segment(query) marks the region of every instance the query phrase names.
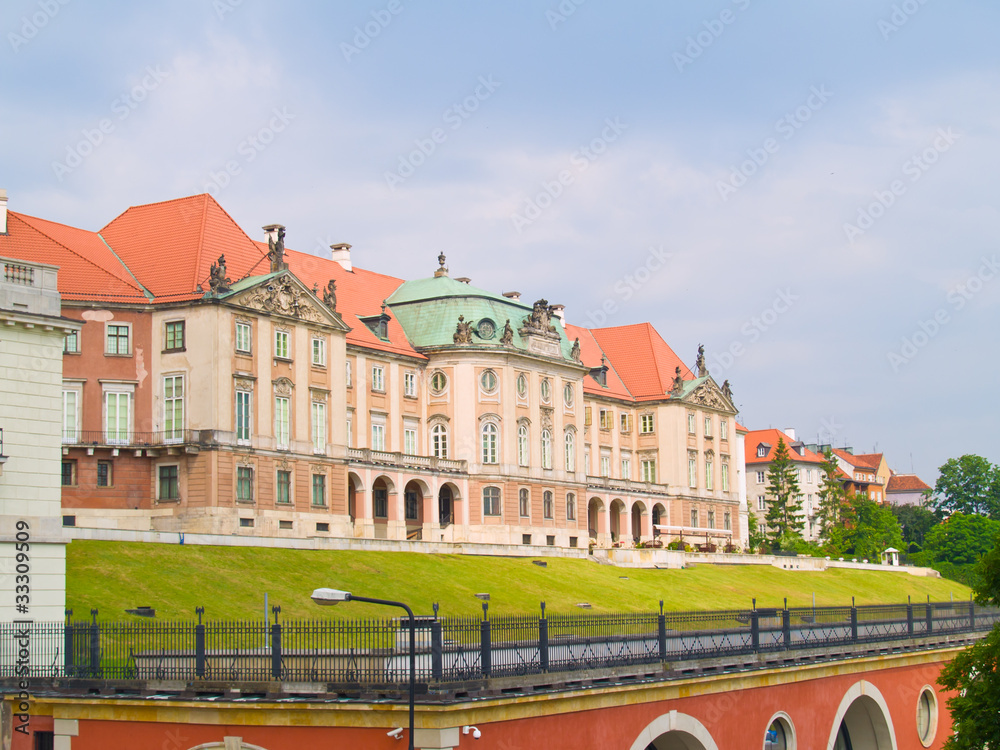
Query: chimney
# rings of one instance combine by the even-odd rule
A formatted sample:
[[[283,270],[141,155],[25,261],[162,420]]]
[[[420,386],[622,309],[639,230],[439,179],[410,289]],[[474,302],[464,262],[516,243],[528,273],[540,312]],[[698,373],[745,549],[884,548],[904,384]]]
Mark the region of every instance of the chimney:
[[[464,284],[469,285],[471,281],[471,278],[467,277],[457,277],[455,280]]]
[[[794,428],[787,428],[782,431],[793,441],[796,441],[797,437],[796,436],[796,432]]]
[[[284,229],[284,226],[279,224],[271,224],[263,227],[262,228],[269,243],[276,242],[278,241],[278,229]]]
[[[351,245],[347,243],[337,243],[330,246],[332,252],[331,256],[333,260],[337,262],[347,271],[352,272],[351,251]]]
[[[560,304],[550,305],[550,310],[555,317],[559,319],[562,324],[565,325],[565,306]]]
[[[0,234],[7,234],[7,193],[5,189],[0,189]]]
[[[510,299],[514,301],[519,301],[522,293],[515,291],[511,291],[509,292],[503,292],[503,296]]]

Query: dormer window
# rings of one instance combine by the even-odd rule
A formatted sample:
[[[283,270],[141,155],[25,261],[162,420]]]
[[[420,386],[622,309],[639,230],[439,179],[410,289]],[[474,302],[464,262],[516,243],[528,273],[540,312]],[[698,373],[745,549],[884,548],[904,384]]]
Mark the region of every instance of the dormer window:
[[[770,447],[767,443],[760,443],[757,449],[757,457],[761,458],[766,457],[769,451]]]
[[[602,363],[602,367],[591,368],[590,373],[591,377],[602,387],[607,387],[607,375],[608,367]]]
[[[388,322],[392,319],[386,312],[386,306],[383,302],[381,314],[377,316],[361,317],[359,318],[372,332],[377,338],[384,341],[388,341]]]

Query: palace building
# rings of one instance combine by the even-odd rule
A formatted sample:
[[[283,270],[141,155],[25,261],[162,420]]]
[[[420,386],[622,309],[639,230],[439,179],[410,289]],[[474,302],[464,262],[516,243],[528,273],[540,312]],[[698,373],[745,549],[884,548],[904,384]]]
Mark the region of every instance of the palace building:
[[[208,194],[130,208],[96,233],[8,211],[6,234],[0,236],[0,256],[57,266],[62,316],[80,324],[66,337],[63,356],[62,505],[65,523],[88,527],[299,538],[323,537],[579,547],[659,544],[679,539],[709,546],[744,545],[746,522],[743,438],[727,381],[719,387],[708,373],[702,351],[691,371],[649,323],[594,329],[567,324],[562,306],[489,291],[450,275],[442,254],[425,279],[403,280],[353,266],[350,244],[333,245],[330,259],[284,248],[285,227],[267,224],[256,242]]]

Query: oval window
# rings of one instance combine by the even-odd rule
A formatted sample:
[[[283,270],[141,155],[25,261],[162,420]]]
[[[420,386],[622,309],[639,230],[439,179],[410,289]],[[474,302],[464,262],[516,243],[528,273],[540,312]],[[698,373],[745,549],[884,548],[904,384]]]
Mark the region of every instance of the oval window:
[[[566,407],[572,407],[574,399],[574,389],[572,384],[566,384],[564,387],[564,400]]]
[[[551,385],[549,379],[543,379],[541,383],[540,390],[541,398],[543,402],[548,403],[551,397]]]
[[[484,392],[488,393],[492,393],[496,391],[498,383],[498,379],[496,373],[491,370],[485,370],[481,376],[481,385]]]
[[[495,323],[490,319],[484,317],[477,325],[477,332],[480,338],[485,339],[492,339],[495,333],[496,327]]]
[[[524,398],[527,396],[527,388],[528,388],[526,375],[522,373],[523,374],[519,374],[516,383],[517,393],[519,397]]]
[[[431,391],[436,394],[443,393],[447,386],[447,377],[442,371],[435,371],[431,378]]]

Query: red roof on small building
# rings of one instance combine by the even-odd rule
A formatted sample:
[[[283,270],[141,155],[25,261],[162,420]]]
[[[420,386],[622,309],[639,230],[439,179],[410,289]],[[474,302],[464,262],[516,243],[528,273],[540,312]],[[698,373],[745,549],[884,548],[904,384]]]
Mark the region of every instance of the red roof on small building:
[[[886,493],[895,492],[904,492],[908,493],[917,492],[922,492],[933,489],[925,483],[915,474],[893,474],[889,479],[886,488]]]
[[[772,429],[749,431],[744,439],[745,451],[745,461],[746,465],[768,463],[772,461],[780,438],[788,447],[789,457],[791,461],[818,464],[824,463],[823,457],[806,448],[801,442],[792,440],[789,436],[780,430]],[[764,443],[767,453],[763,456],[758,456],[758,448]],[[792,447],[797,446],[798,450]]]

